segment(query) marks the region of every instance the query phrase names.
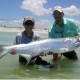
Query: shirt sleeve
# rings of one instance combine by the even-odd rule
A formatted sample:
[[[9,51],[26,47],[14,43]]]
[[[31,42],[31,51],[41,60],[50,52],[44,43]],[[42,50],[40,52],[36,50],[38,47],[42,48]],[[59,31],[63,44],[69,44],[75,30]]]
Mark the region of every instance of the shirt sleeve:
[[[16,44],[20,44],[21,43],[20,36],[18,35],[16,35],[14,42],[15,46]]]
[[[77,36],[78,34],[79,32],[80,34],[80,26],[76,23],[78,22],[72,21],[71,24],[70,28],[71,27],[72,34],[73,36]]]
[[[79,33],[78,29],[79,25],[78,27],[77,21],[76,23],[74,19],[69,19],[69,27],[68,28],[71,33],[70,32],[70,36],[74,36],[78,35],[78,31]]]
[[[55,33],[54,29],[54,25],[53,27],[54,24],[51,24],[51,25],[48,31],[48,37],[51,38],[55,38],[54,31]]]
[[[80,36],[80,24],[78,23],[76,23],[77,30],[77,34],[79,34]]]
[[[39,40],[41,37],[39,34],[34,33],[33,37],[33,41]]]
[[[75,35],[75,37],[78,33],[78,26],[76,22],[74,20],[73,28],[74,29],[72,29]]]

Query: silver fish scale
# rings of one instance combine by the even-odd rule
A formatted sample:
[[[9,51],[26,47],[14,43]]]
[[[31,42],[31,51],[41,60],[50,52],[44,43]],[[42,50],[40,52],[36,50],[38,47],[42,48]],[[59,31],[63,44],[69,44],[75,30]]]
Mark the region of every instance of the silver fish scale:
[[[74,50],[80,46],[80,39],[79,41],[80,38],[77,38],[79,39],[72,37],[68,37],[70,38],[59,38],[55,39],[51,38],[53,39],[48,39],[37,41],[32,42],[28,44],[22,44],[11,46],[7,46],[3,48],[3,50],[5,53],[5,54],[9,53],[12,49],[15,49],[17,53],[22,54],[29,54],[33,56],[39,55],[41,52],[44,52],[45,54],[49,52],[50,51],[52,51],[54,53],[61,53],[68,52]]]

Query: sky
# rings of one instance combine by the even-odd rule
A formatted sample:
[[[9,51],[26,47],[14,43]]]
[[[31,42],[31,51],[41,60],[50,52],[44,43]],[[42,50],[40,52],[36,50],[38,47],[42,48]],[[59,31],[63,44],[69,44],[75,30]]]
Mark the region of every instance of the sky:
[[[52,16],[52,13],[55,7],[59,7],[63,9],[65,15],[63,16],[74,19],[79,23],[80,21],[80,0],[0,0],[0,26],[4,25],[3,24],[7,26],[16,26],[20,27],[22,23],[24,17],[29,16],[31,16],[35,19],[36,23],[36,28],[48,28],[50,26],[51,22],[55,21],[54,20]]]

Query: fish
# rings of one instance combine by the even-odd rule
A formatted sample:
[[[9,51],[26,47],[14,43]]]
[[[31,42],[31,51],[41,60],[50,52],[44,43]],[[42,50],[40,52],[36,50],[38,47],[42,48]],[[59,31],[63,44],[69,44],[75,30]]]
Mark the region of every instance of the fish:
[[[46,55],[48,55],[48,52],[53,52],[53,54],[59,53],[59,54],[67,52],[72,51],[76,49],[80,46],[80,37],[78,36],[79,37],[75,36],[77,37],[73,37],[61,38],[50,38],[37,41],[31,42],[27,44],[21,44],[8,46],[4,46],[0,45],[0,53],[1,51],[0,55],[0,59],[5,56],[5,55],[9,53],[13,50],[17,53],[18,53],[24,57],[25,57],[28,63],[26,64],[28,64],[33,57],[40,55],[41,51],[42,52]]]

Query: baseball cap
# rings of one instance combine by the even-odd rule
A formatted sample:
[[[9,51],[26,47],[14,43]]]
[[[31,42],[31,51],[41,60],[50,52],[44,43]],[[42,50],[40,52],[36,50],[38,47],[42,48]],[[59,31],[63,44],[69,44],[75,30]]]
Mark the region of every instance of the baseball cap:
[[[63,11],[61,7],[56,7],[55,9],[54,7],[54,11],[58,11],[62,13]]]
[[[27,16],[29,17],[25,17],[23,21],[23,23],[24,25],[27,21],[31,21],[34,25],[35,23],[35,22],[32,16]]]

